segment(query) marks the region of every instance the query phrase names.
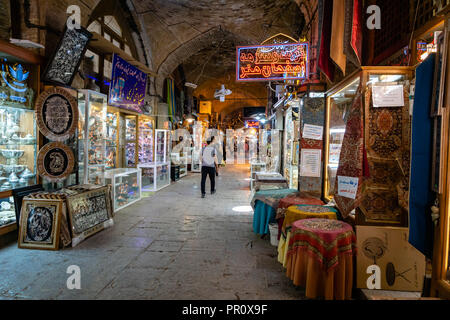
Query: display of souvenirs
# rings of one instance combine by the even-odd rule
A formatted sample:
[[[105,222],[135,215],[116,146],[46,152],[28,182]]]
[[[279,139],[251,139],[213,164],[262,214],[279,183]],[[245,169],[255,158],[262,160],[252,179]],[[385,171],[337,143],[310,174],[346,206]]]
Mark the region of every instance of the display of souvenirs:
[[[60,142],[52,142],[45,145],[39,152],[37,162],[38,171],[41,176],[52,182],[57,182],[63,180],[72,173],[74,166],[74,158],[73,151],[66,145]]]
[[[99,184],[103,184],[105,169],[106,171],[106,146],[107,142],[106,137],[108,137],[106,129],[106,95],[101,94],[90,90],[79,90],[78,101],[80,119],[78,143],[78,155],[80,180],[84,183]]]
[[[139,122],[139,163],[148,163],[153,161],[153,120],[147,120],[141,119]]]
[[[125,149],[125,167],[136,167],[136,140],[137,136],[136,135],[136,116],[125,116],[125,138],[126,142]]]
[[[37,148],[36,133],[36,123],[33,111],[10,107],[4,107],[0,105],[0,191],[7,191],[13,189],[30,185],[36,183],[36,152]]]
[[[107,112],[106,133],[106,169],[111,169],[117,167],[117,156],[118,134],[118,115],[115,113]]]
[[[148,163],[137,166],[142,170],[142,190],[148,192],[148,191],[152,192],[160,190],[170,185],[170,164],[168,163],[164,164],[160,163]]]
[[[11,224],[16,222],[15,208],[13,196],[8,198],[2,199],[0,201],[0,227]]]
[[[121,209],[141,199],[141,169],[123,168],[118,169],[113,169],[106,172],[105,178],[107,184],[111,184],[112,188],[113,207],[113,211],[116,212]]]

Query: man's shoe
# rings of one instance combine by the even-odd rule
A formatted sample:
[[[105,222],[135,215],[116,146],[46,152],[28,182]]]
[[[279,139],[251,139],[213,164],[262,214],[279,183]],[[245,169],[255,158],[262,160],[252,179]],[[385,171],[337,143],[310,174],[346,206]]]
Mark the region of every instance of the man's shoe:
[[[214,195],[216,192],[216,190],[215,190],[211,192],[211,195]]]
[[[206,196],[206,194],[202,194],[202,196],[200,197],[205,198]]]

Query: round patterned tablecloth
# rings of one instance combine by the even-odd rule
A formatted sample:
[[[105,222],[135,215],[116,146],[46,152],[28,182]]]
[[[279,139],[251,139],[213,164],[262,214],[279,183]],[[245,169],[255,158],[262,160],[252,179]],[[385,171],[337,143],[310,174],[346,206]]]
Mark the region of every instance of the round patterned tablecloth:
[[[316,258],[320,265],[326,270],[330,270],[336,267],[339,263],[339,254],[356,254],[356,237],[352,227],[348,224],[342,221],[321,219],[307,219],[297,221],[292,224],[291,235],[288,250],[288,256],[293,254],[298,250],[303,250],[307,251]]]
[[[314,299],[322,295],[327,300],[335,299],[340,300],[351,299],[353,284],[353,259],[356,252],[356,237],[351,226],[348,224],[337,220],[315,219],[307,219],[294,222],[291,230],[286,265],[286,275],[293,281],[294,285],[305,287],[306,289],[305,293],[307,298]]]

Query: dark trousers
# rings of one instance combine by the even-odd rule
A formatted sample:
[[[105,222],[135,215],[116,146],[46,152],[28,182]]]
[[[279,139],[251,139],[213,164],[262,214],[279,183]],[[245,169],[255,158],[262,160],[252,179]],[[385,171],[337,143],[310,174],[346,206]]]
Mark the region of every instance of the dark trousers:
[[[202,194],[206,194],[205,187],[207,175],[209,175],[211,186],[211,191],[212,193],[215,189],[215,168],[213,167],[208,167],[202,166],[202,170],[201,189]]]

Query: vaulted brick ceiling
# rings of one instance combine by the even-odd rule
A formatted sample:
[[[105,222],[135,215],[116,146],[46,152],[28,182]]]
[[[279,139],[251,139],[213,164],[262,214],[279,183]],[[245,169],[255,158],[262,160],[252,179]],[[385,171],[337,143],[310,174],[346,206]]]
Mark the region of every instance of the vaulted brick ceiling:
[[[132,0],[136,12],[146,29],[152,53],[152,68],[164,77],[173,72],[178,66],[182,64],[188,82],[193,82],[200,86],[205,83],[218,83],[213,79],[235,78],[235,64],[236,46],[250,44],[259,44],[268,38],[279,33],[283,33],[295,38],[299,38],[305,23],[303,16],[296,2],[292,0]],[[156,92],[162,88],[162,82],[156,80]],[[256,83],[255,86],[264,87],[262,83]]]

